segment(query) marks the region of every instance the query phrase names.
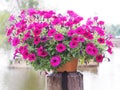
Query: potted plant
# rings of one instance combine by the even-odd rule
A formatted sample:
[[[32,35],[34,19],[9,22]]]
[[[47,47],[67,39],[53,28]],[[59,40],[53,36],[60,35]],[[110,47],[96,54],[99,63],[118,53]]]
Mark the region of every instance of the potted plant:
[[[74,61],[77,65],[78,60],[78,58],[81,63],[90,62],[91,58],[92,60],[93,58],[95,62],[102,62],[105,57],[106,59],[105,52],[106,51],[111,54],[112,54],[112,49],[113,45],[111,41],[111,35],[106,34],[104,24],[104,22],[99,20],[98,21],[98,17],[88,18],[84,24],[84,18],[80,16],[74,12],[69,10],[66,15],[58,14],[54,11],[50,10],[43,10],[27,9],[29,10],[24,10],[16,17],[12,15],[10,16],[9,21],[9,25],[7,28],[7,32],[8,40],[11,45],[15,47],[14,59],[17,55],[21,55],[26,62],[30,63],[35,69],[48,70],[55,70],[53,71],[59,70],[61,73],[61,67],[65,65],[66,67],[72,67],[65,64],[71,61],[73,63]],[[76,70],[75,67],[74,70]]]

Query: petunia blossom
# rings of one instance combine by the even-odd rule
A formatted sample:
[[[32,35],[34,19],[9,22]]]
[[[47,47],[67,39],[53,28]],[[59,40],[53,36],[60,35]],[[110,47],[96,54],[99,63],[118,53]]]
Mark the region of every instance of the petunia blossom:
[[[36,60],[36,57],[34,53],[32,53],[28,55],[28,59],[31,63],[32,62]]]
[[[92,55],[93,51],[93,48],[89,46],[88,45],[85,49],[87,54]]]
[[[39,36],[41,32],[41,30],[39,29],[35,29],[34,31],[33,29],[34,36]]]
[[[112,54],[113,52],[112,53],[112,48],[110,47],[109,46],[107,50],[108,52],[108,53]]]
[[[70,41],[70,45],[69,43],[70,48],[74,48],[78,47],[78,45],[79,43],[75,41]]]
[[[73,23],[74,21],[74,24],[80,23],[81,20],[82,22],[83,18],[83,17],[78,16],[80,17],[75,17]]]
[[[63,34],[59,33],[58,33],[54,35],[54,39],[58,41],[62,41],[64,38]]]
[[[76,30],[69,30],[67,33],[68,36],[70,37],[74,35],[75,31]]]
[[[12,34],[14,27],[14,26],[9,27],[11,28],[7,28],[7,36],[10,36]]]
[[[43,47],[44,46],[40,46],[37,50],[37,54],[38,52],[42,52],[44,50]]]
[[[91,55],[92,56],[96,56],[98,53],[98,49],[94,46],[89,46],[87,45],[85,49],[87,54]]]
[[[15,18],[12,14],[9,18],[9,21],[11,21],[15,20]]]
[[[96,61],[100,63],[101,62],[102,62],[104,57],[100,54],[96,56]]]
[[[97,30],[98,35],[103,36],[105,35],[105,31],[101,28],[100,27],[96,27],[96,32]]]
[[[31,16],[37,13],[35,9],[33,8],[29,8],[27,11],[30,16]]]
[[[18,48],[16,49],[15,50],[13,59],[15,59],[19,51]]]
[[[24,50],[22,53],[23,58],[26,59],[27,59],[29,54],[28,51],[29,50]]]
[[[106,40],[106,45],[110,47],[113,47],[113,43],[109,40]]]
[[[29,47],[25,46],[20,46],[18,49],[19,53],[23,54],[21,53],[24,53],[22,52],[26,50],[27,51],[29,50],[27,48]]]
[[[77,35],[78,34],[82,35],[86,32],[85,31],[82,27],[78,27],[75,31]]]
[[[87,43],[87,45],[85,46],[95,47],[94,43]]]
[[[100,44],[104,44],[105,43],[105,39],[103,38],[98,38],[97,40]]]
[[[99,48],[93,47],[92,50],[92,56],[96,56],[97,55],[99,50],[97,49]]]
[[[28,40],[26,39],[30,38],[30,32],[26,32],[28,33],[24,34],[24,36],[23,40]]]
[[[45,57],[49,54],[48,53],[47,51],[39,51],[37,52],[38,56],[45,58],[43,57]]]
[[[61,53],[62,52],[66,50],[66,46],[62,43],[59,43],[58,45],[57,43],[56,50]]]
[[[59,65],[61,62],[61,57],[57,55],[55,56],[53,56],[50,60],[50,62],[51,66],[55,67],[59,66]]]
[[[94,38],[93,34],[89,33],[91,32],[86,31],[84,34],[85,37],[90,40],[93,40]]]
[[[54,29],[52,29],[48,31],[48,36],[53,36],[56,32],[56,30]]]
[[[94,19],[96,22],[98,20],[98,16],[95,16]]]
[[[38,37],[34,37],[34,44],[37,45],[40,43],[40,38]]]
[[[68,9],[67,14],[72,17],[77,17],[78,16],[74,11],[70,10],[69,11]]]
[[[57,17],[56,16],[52,22],[53,25],[61,24],[62,20],[59,18]]]
[[[82,37],[77,38],[79,39],[79,42],[85,42],[85,39]]]
[[[100,21],[99,20],[98,25],[104,25],[104,21]]]
[[[15,46],[16,46],[20,43],[20,39],[18,37],[14,37],[12,41],[12,45]]]
[[[79,42],[79,36],[73,36],[72,39],[72,41]]]

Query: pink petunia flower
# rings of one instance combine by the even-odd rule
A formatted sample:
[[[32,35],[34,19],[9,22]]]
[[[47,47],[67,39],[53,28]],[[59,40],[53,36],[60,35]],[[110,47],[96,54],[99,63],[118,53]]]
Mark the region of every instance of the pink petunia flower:
[[[100,54],[96,56],[96,61],[98,62],[102,62],[104,57]]]
[[[63,34],[59,33],[58,33],[54,35],[54,39],[58,41],[62,41],[64,38]]]
[[[86,32],[85,31],[82,27],[78,27],[75,31],[77,35],[78,34],[82,35]]]
[[[103,36],[105,35],[104,29],[103,31],[102,28],[98,27],[96,27],[96,32],[97,30],[98,35]]]
[[[29,60],[28,58],[28,60],[31,62],[35,61],[36,59],[36,57],[34,53],[32,53],[28,55]]]
[[[79,39],[79,42],[85,42],[85,39],[82,37],[77,38]]]
[[[34,37],[34,44],[37,45],[40,43],[40,38],[38,37]]]
[[[11,35],[14,28],[14,25],[9,28],[7,28],[7,36],[10,36]]]
[[[29,55],[28,50],[24,50],[22,53],[23,58],[26,59],[27,59]]]
[[[94,47],[95,47],[94,43],[88,43],[87,46]]]
[[[70,37],[74,35],[75,31],[73,30],[69,30],[67,33],[68,36]]]
[[[37,13],[35,9],[33,8],[31,8],[27,10],[28,14],[31,16]]]
[[[16,49],[15,50],[13,59],[15,59],[17,55],[18,51],[19,52],[18,48]]]
[[[63,16],[60,17],[60,18],[63,22],[66,21],[67,21],[67,17]]]
[[[92,34],[89,32],[85,32],[84,35],[87,39],[92,40],[94,38]]]
[[[23,32],[22,31],[21,29],[17,29],[17,30],[16,34],[18,35]]]
[[[79,17],[81,16],[74,18],[74,22],[73,20],[74,24],[80,23],[81,20],[82,22],[83,18],[84,17]]]
[[[39,36],[41,32],[41,30],[39,29],[35,29],[33,30],[34,36]]]
[[[48,18],[47,19],[52,17],[53,14],[55,14],[55,12],[51,10],[52,11],[47,12],[44,14],[44,18]]]
[[[100,44],[104,44],[105,43],[105,39],[103,38],[98,38],[97,40]]]
[[[89,33],[90,34],[86,37],[90,40],[93,40],[94,38],[94,36],[93,35]]]
[[[96,56],[98,54],[98,50],[95,46],[91,46],[87,45],[85,49],[87,54],[91,55],[92,56]]]
[[[86,25],[90,25],[90,27],[93,23],[94,22],[90,19],[92,18],[88,18],[87,22],[86,20]]]
[[[87,54],[92,55],[93,51],[92,52],[92,47],[88,46],[85,48]]]
[[[62,22],[62,20],[60,18],[56,17],[55,18],[52,22],[53,25],[61,24]]]
[[[113,39],[113,35],[109,34],[107,36],[108,39]]]
[[[12,14],[9,18],[9,21],[11,21],[15,20],[15,18]]]
[[[99,21],[98,24],[100,25],[104,25],[104,21]]]
[[[43,47],[44,46],[40,46],[37,50],[37,52],[42,52],[44,50]]]
[[[74,23],[73,23],[72,19],[69,19],[65,24],[65,26],[72,27]]]
[[[8,39],[9,44],[12,40],[12,37],[10,36]]]
[[[112,54],[113,52],[112,53],[112,48],[110,47],[109,46],[107,50],[108,52],[108,53]]]
[[[37,52],[38,56],[45,58],[43,57],[45,57],[49,54],[48,53],[47,51],[39,51]]]
[[[74,11],[70,10],[69,11],[68,9],[67,14],[72,17],[77,17],[78,16]]]
[[[95,16],[94,19],[96,22],[98,20],[98,16]]]
[[[24,52],[22,51],[26,51],[24,50],[28,51],[27,47],[28,49],[28,46],[20,46],[19,49],[18,49],[21,54]]]
[[[20,39],[16,37],[14,37],[12,41],[12,45],[15,46],[16,46],[20,43]]]
[[[98,48],[94,47],[92,49],[92,56],[96,56],[98,53]]]
[[[110,47],[113,47],[113,43],[111,41],[107,40],[106,41],[106,45]]]
[[[24,34],[24,36],[23,40],[27,40],[30,36],[30,32],[26,32],[28,33]]]
[[[56,30],[54,29],[52,29],[48,31],[48,36],[53,36],[56,32]]]
[[[50,25],[46,22],[43,22],[42,27],[48,27]]]
[[[50,61],[50,64],[54,67],[60,66],[59,65],[61,62],[61,57],[57,55],[55,56],[53,56]]]
[[[79,42],[79,36],[73,36],[72,39],[72,41]]]
[[[25,20],[26,16],[25,10],[22,10],[20,14],[20,16],[23,20],[24,18]]]
[[[58,44],[57,43],[56,50],[61,53],[62,52],[66,50],[66,46],[62,43]]]
[[[76,48],[77,47],[79,43],[75,41],[70,41],[70,45],[69,43],[70,47],[71,48]]]

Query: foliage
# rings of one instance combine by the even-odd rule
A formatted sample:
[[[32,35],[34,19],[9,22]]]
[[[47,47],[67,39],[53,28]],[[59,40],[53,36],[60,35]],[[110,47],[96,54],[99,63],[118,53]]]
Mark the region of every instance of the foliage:
[[[104,54],[105,51],[108,51],[111,55],[112,53],[112,49],[113,45],[111,41],[111,35],[106,34],[104,28],[104,22],[99,20],[98,21],[98,17],[90,18],[89,17],[85,24],[81,24],[84,19],[80,16],[74,12],[69,10],[66,15],[58,14],[54,11],[50,10],[51,11],[37,10],[33,9],[29,9],[27,10],[23,10],[17,18],[13,15],[10,16],[9,21],[10,24],[7,28],[7,34],[9,42],[16,48],[14,56],[14,58],[18,55],[22,55],[23,58],[28,62],[33,65],[35,69],[40,69],[45,70],[45,69],[49,70],[54,69],[54,70],[69,61],[73,57],[81,59],[84,64],[85,61],[89,62],[90,59],[95,59],[95,62],[102,62],[104,57],[105,59],[106,57]]]

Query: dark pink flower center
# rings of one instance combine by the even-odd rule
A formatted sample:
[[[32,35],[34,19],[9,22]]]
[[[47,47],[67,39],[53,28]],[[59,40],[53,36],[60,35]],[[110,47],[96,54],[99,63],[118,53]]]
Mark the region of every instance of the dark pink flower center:
[[[58,61],[55,59],[52,61],[55,63]]]

